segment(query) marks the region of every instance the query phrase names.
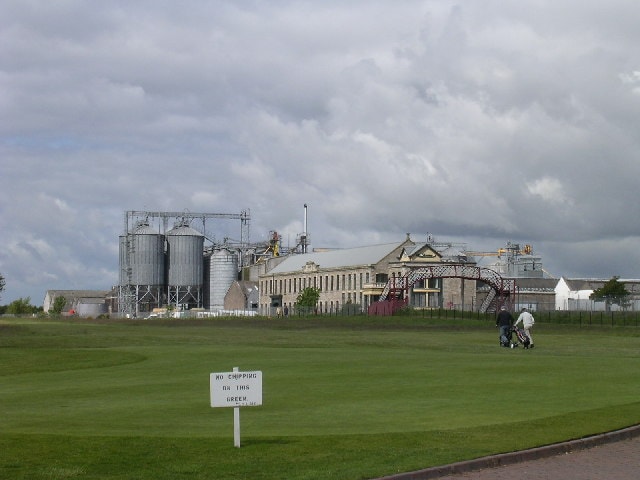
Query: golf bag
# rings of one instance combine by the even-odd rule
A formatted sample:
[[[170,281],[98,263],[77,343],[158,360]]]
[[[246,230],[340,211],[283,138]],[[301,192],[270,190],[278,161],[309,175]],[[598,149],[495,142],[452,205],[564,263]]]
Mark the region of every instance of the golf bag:
[[[526,333],[523,329],[517,327],[513,327],[513,333],[514,331],[518,340],[523,346],[526,349],[530,348],[529,347],[530,341]]]

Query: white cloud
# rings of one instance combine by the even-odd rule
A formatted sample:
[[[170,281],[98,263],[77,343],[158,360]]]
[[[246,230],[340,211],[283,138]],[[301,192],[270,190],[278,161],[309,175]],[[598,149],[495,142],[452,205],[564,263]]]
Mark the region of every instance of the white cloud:
[[[628,84],[633,84],[640,83],[640,71],[636,70],[629,73],[623,73],[619,74],[619,77],[623,83]]]
[[[544,201],[554,204],[563,209],[569,207],[573,204],[572,200],[566,195],[561,181],[556,178],[548,177],[544,177],[531,182],[527,182],[526,186],[529,193],[532,195],[540,197]]]
[[[629,73],[623,73],[619,74],[619,78],[623,84],[631,86],[631,90],[635,95],[640,95],[640,70],[635,70]]]

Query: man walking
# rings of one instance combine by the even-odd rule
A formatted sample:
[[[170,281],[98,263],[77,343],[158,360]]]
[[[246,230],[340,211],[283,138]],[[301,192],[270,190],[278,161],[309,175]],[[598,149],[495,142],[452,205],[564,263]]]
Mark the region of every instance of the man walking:
[[[504,347],[511,347],[511,329],[513,321],[513,317],[506,307],[502,306],[497,316],[496,321],[496,326],[499,327],[499,333],[500,345]]]
[[[518,325],[521,321],[523,326],[525,333],[529,340],[529,348],[533,348],[534,344],[533,339],[531,333],[531,329],[535,323],[535,320],[532,314],[528,312],[526,308],[522,308],[521,312],[519,316],[514,325],[514,327]]]

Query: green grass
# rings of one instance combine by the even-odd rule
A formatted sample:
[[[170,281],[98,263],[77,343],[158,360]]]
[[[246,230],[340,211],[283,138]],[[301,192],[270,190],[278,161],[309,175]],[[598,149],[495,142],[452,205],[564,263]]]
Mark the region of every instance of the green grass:
[[[112,321],[96,322],[19,319],[0,320],[0,478],[23,479],[365,479],[571,439],[640,423],[640,331],[632,327],[574,329],[567,326],[536,325],[536,348],[530,351],[498,348],[496,327],[485,321],[395,317],[391,318],[337,317],[304,319],[224,319],[201,321]],[[233,447],[233,409],[209,407],[209,374],[238,368],[263,371],[263,406],[241,408],[242,448]]]

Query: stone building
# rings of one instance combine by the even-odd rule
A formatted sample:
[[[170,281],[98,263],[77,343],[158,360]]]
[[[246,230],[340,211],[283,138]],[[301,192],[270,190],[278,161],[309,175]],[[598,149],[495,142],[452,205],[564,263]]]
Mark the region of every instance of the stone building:
[[[257,310],[259,297],[258,288],[258,283],[250,281],[234,281],[229,288],[224,298],[224,310],[233,310],[244,311]]]
[[[516,278],[516,296],[513,303],[514,311],[520,311],[522,307],[527,308],[531,311],[549,311],[555,309],[555,290],[558,280],[553,278]]]
[[[389,280],[394,277],[403,277],[412,269],[444,262],[458,262],[464,260],[457,250],[449,244],[440,246],[429,243],[415,243],[408,234],[403,242],[289,255],[274,267],[258,276],[260,297],[259,304],[260,314],[274,314],[278,308],[287,307],[289,311],[294,312],[297,297],[307,287],[317,288],[320,293],[317,309],[319,313],[340,313],[346,308],[364,312],[370,304],[378,300]],[[439,279],[433,278],[419,281],[409,289],[409,305],[415,308],[472,308],[475,301],[475,281],[456,278]]]

